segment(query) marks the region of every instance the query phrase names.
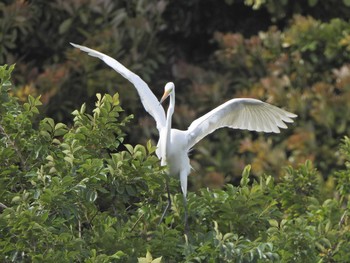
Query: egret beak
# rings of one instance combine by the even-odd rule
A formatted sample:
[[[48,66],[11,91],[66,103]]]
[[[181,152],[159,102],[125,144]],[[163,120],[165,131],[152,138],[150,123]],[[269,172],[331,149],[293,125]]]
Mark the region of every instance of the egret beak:
[[[160,101],[160,104],[162,104],[165,99],[169,96],[170,92],[171,91],[165,91]]]

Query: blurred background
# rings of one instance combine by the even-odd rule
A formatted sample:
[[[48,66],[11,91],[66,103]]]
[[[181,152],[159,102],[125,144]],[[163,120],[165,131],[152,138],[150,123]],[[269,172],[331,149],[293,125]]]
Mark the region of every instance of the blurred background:
[[[238,130],[222,129],[207,137],[190,153],[194,170],[190,177],[190,187],[192,191],[204,186],[220,187],[227,182],[235,183],[239,180],[245,164],[252,164],[252,174],[257,177],[265,173],[275,176],[276,180],[285,172],[283,167],[294,166],[311,159],[326,183],[332,184],[330,177],[334,170],[344,166],[338,146],[345,135],[349,135],[350,109],[350,0],[310,0],[306,1],[282,0],[160,0],[61,0],[45,1],[3,0],[0,4],[0,64],[17,64],[12,78],[16,87],[11,91],[24,102],[28,95],[42,95],[43,115],[68,124],[72,123],[72,111],[87,101],[87,107],[93,109],[96,93],[119,93],[125,115],[133,114],[134,118],[126,129],[127,142],[133,144],[145,144],[150,138],[155,145],[158,138],[154,120],[144,111],[135,89],[124,79],[101,61],[73,48],[69,42],[85,45],[114,57],[145,80],[158,98],[162,95],[164,84],[172,80],[176,86],[176,110],[173,121],[173,128],[186,129],[193,120],[228,100],[237,97],[250,97],[260,99],[298,114],[296,122],[279,134],[263,134]]]

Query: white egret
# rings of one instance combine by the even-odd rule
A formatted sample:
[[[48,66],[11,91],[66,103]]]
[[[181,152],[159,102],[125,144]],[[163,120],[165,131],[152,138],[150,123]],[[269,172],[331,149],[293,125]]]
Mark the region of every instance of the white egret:
[[[212,110],[203,116],[192,122],[187,130],[172,129],[172,116],[174,112],[175,102],[175,87],[174,83],[170,82],[165,85],[163,98],[159,102],[146,83],[137,75],[129,70],[117,61],[109,56],[95,50],[79,45],[70,43],[75,47],[87,53],[91,56],[96,57],[102,60],[117,72],[130,81],[135,87],[140,97],[145,110],[155,119],[157,128],[159,132],[159,139],[156,154],[161,161],[161,165],[168,165],[169,171],[169,175],[175,175],[180,177],[181,187],[186,205],[187,185],[187,178],[191,170],[190,161],[188,153],[193,146],[207,135],[220,128],[225,127],[271,133],[279,133],[281,128],[287,128],[286,123],[291,123],[297,115],[256,99],[246,98],[242,98],[232,99]],[[161,103],[170,95],[170,103],[166,115]],[[162,216],[161,222],[170,204],[169,191],[168,192],[169,203]],[[187,213],[185,213],[185,220],[187,226]]]

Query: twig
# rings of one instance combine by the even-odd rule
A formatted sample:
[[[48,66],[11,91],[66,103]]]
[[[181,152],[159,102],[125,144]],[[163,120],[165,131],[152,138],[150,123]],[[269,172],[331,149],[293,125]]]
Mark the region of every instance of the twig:
[[[81,222],[82,221],[78,220],[78,234],[80,239],[82,236],[82,229]]]
[[[341,217],[341,218],[338,224],[339,226],[339,228],[341,228],[343,224],[344,224],[347,217],[347,211],[345,211]]]
[[[141,215],[136,221],[132,227],[130,231],[131,232],[132,232],[138,223],[143,217],[145,214],[144,213],[142,214]]]
[[[0,202],[0,209],[4,210],[4,209],[8,208],[6,205]]]
[[[8,208],[6,205],[0,202],[0,213],[1,213],[7,208]]]

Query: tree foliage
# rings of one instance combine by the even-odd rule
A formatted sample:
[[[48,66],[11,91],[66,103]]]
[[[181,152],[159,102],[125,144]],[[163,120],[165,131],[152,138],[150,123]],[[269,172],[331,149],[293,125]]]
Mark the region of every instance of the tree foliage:
[[[350,45],[349,0],[341,0],[335,5],[333,0],[284,1],[264,0],[208,0],[158,1],[65,0],[45,1],[4,0],[0,4],[0,65],[16,63],[16,67],[3,65],[0,70],[0,262],[315,262],[347,262],[349,257],[349,159],[350,153],[349,126],[350,76],[349,55]],[[221,129],[202,141],[191,153],[193,171],[190,177],[189,211],[190,233],[184,236],[182,199],[176,178],[171,179],[172,209],[161,225],[157,224],[166,202],[164,171],[154,154],[157,134],[153,120],[145,112],[133,87],[123,78],[98,60],[73,49],[68,42],[79,43],[111,55],[146,80],[158,98],[166,81],[173,81],[177,88],[177,104],[173,122],[177,128],[186,128],[196,118],[233,97],[251,97],[258,98],[298,114],[296,122],[277,136]]]
[[[189,193],[188,202],[190,232],[184,236],[183,216],[184,210],[177,180],[172,178],[171,189],[173,205],[164,222],[157,224],[166,201],[164,188],[165,172],[154,153],[155,148],[152,144],[132,146],[123,142],[125,128],[131,117],[122,118],[118,95],[97,95],[95,107],[90,114],[84,105],[73,113],[73,125],[69,127],[50,118],[40,118],[38,114],[41,106],[40,97],[29,96],[26,103],[19,103],[17,98],[10,95],[11,88],[10,75],[14,67],[0,66],[1,117],[0,122],[0,198],[1,202],[0,225],[0,258],[2,262],[137,262],[340,262],[350,257],[348,246],[350,240],[348,219],[350,140],[346,137],[343,141],[341,150],[347,160],[345,168],[334,174],[334,195],[328,194],[322,178],[309,160],[296,169],[288,166],[283,173],[280,182],[276,183],[272,175],[263,175],[253,180],[250,174],[251,166],[245,166],[239,186],[228,184],[222,189],[211,190],[203,188],[196,193]]]

